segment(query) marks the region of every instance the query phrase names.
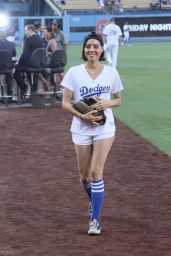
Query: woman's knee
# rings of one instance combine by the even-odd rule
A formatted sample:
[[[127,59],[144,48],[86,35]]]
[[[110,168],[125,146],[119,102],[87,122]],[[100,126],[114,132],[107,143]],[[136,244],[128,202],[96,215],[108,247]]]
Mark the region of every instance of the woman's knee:
[[[88,167],[81,167],[83,168],[79,167],[79,175],[81,180],[84,180],[89,182],[91,177],[90,176],[90,171]]]
[[[92,180],[98,180],[102,178],[102,169],[100,168],[93,168],[91,171],[91,176]]]

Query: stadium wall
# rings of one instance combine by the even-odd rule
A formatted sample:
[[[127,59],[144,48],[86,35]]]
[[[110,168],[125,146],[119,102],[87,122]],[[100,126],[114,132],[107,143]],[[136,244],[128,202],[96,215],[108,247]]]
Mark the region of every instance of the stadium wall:
[[[130,32],[132,41],[171,41],[171,12],[167,13],[157,14],[137,14],[119,15],[115,16],[116,22],[123,30],[124,21],[128,21],[130,28]],[[104,25],[112,16],[106,15],[66,15],[59,19],[59,23],[61,24],[61,28],[67,36],[69,43],[80,43],[83,39],[86,34],[92,31],[96,30],[100,33]],[[10,17],[10,23],[16,24],[16,44],[20,45],[24,36],[24,26],[37,20],[38,20],[44,25],[52,24],[51,23],[55,16],[50,16],[26,17]]]
[[[167,40],[171,41],[171,14],[168,13],[164,14],[139,14],[119,15],[115,16],[116,24],[118,24],[122,30],[125,21],[128,21],[130,28],[130,34],[133,40],[141,41],[144,40]],[[86,16],[79,15],[75,16],[68,16],[70,26],[69,31],[69,41],[74,42],[80,42],[87,33],[96,29],[99,33],[103,29],[103,25],[113,16],[105,15],[98,15]]]

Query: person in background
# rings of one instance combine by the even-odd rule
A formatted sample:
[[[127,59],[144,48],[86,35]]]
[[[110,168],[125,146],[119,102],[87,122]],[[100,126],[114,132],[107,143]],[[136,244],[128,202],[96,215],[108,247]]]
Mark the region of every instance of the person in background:
[[[119,75],[116,69],[107,65],[101,63],[104,53],[104,46],[102,37],[94,32],[90,33],[84,39],[82,50],[82,58],[85,62],[85,64],[81,64],[70,68],[64,77],[61,83],[63,87],[63,99],[62,104],[63,108],[73,116],[71,128],[72,138],[75,147],[79,171],[80,182],[82,187],[88,196],[90,204],[92,207],[91,218],[89,224],[88,235],[97,235],[101,234],[100,217],[104,195],[104,186],[103,171],[106,160],[115,138],[115,124],[112,109],[114,107],[118,107],[121,103],[121,91],[123,88]],[[85,114],[82,114],[75,109],[72,102],[76,103],[82,99],[93,97],[98,101],[93,107],[95,109]],[[106,117],[106,121],[104,125],[99,125],[98,121],[102,119],[102,116],[94,117],[93,112],[104,110]]]
[[[0,51],[6,51],[10,52],[12,57],[16,57],[16,48],[15,43],[10,41],[6,39],[6,31],[2,29],[1,31],[0,29]],[[6,74],[5,77],[5,79],[7,87],[7,95],[11,96],[13,92],[12,87],[13,81],[12,74]]]
[[[38,35],[42,38],[43,38],[42,26],[40,22],[39,21],[35,21],[34,24],[35,30]]]
[[[67,40],[65,35],[60,29],[60,27],[58,22],[55,18],[52,22],[52,28],[54,35],[55,38],[57,42],[58,48],[58,49],[62,49],[66,51],[67,49]]]
[[[14,25],[10,24],[9,28],[7,30],[7,40],[11,42],[15,43],[15,39],[16,29]]]
[[[51,59],[51,56],[56,49],[57,51],[57,43],[55,38],[54,35],[52,28],[50,26],[46,26],[43,31],[44,37],[47,43],[45,48],[47,53],[48,59],[46,65],[46,67],[49,67]],[[51,91],[53,88],[53,83],[55,83],[52,76],[51,78],[50,76],[50,82],[47,75],[46,76],[46,72],[43,72],[38,74],[38,77],[42,82],[44,86],[45,91]],[[52,86],[51,88],[51,84],[52,82]]]
[[[104,28],[103,33],[102,31],[104,38],[105,44],[104,48],[107,61],[109,65],[115,68],[116,68],[117,64],[118,50],[122,34],[121,30],[119,26],[115,24],[115,19],[113,18],[111,18],[109,24],[107,24]]]
[[[128,23],[128,21],[126,21],[123,27],[124,39],[124,45],[126,45],[130,46],[131,45],[130,34],[130,29]]]
[[[30,66],[31,65],[30,60],[31,60],[31,56],[34,50],[38,48],[43,48],[43,44],[42,40],[38,34],[36,32],[35,28],[33,24],[30,24],[25,26],[25,38],[23,42],[23,50],[18,62],[16,63],[16,67],[15,71],[14,76],[16,80],[17,84],[21,91],[21,95],[25,95],[27,91],[27,85],[24,80],[23,73],[22,75],[21,69],[23,70]],[[30,76],[27,72],[27,76],[30,83]]]
[[[44,31],[44,37],[46,38],[47,44],[46,49],[48,57],[50,58],[52,54],[56,49],[57,51],[57,42],[55,38],[54,33],[51,27],[50,26],[46,26],[48,27],[45,27],[43,33]]]
[[[61,49],[67,51],[67,40],[65,35],[60,29],[60,27],[58,22],[55,18],[52,22],[52,27],[56,41],[57,41],[58,49]],[[56,85],[54,83],[54,87],[55,85],[60,91],[61,89],[60,84],[64,76],[64,74],[63,73],[59,73],[57,76]],[[53,84],[53,81],[52,82]]]
[[[101,8],[103,9],[105,5],[104,2],[104,0],[99,0],[98,2]]]
[[[43,31],[42,38],[43,44],[43,48],[46,48],[48,43],[48,41],[44,34],[44,30],[45,30],[47,26],[45,25],[43,25],[42,28],[42,33]]]

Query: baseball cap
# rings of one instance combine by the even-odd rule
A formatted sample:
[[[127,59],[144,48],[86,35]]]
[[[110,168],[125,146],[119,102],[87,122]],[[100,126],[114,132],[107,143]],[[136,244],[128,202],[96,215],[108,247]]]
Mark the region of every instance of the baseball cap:
[[[113,17],[109,20],[111,21],[115,21],[115,18]]]
[[[57,19],[54,19],[52,22],[52,24],[58,25],[58,23]]]

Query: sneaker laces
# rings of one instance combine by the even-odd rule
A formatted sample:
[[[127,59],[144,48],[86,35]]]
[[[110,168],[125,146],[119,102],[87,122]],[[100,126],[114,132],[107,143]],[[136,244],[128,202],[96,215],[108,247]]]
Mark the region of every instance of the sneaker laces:
[[[95,219],[93,219],[90,223],[90,227],[91,229],[95,229],[98,228],[98,221]]]

